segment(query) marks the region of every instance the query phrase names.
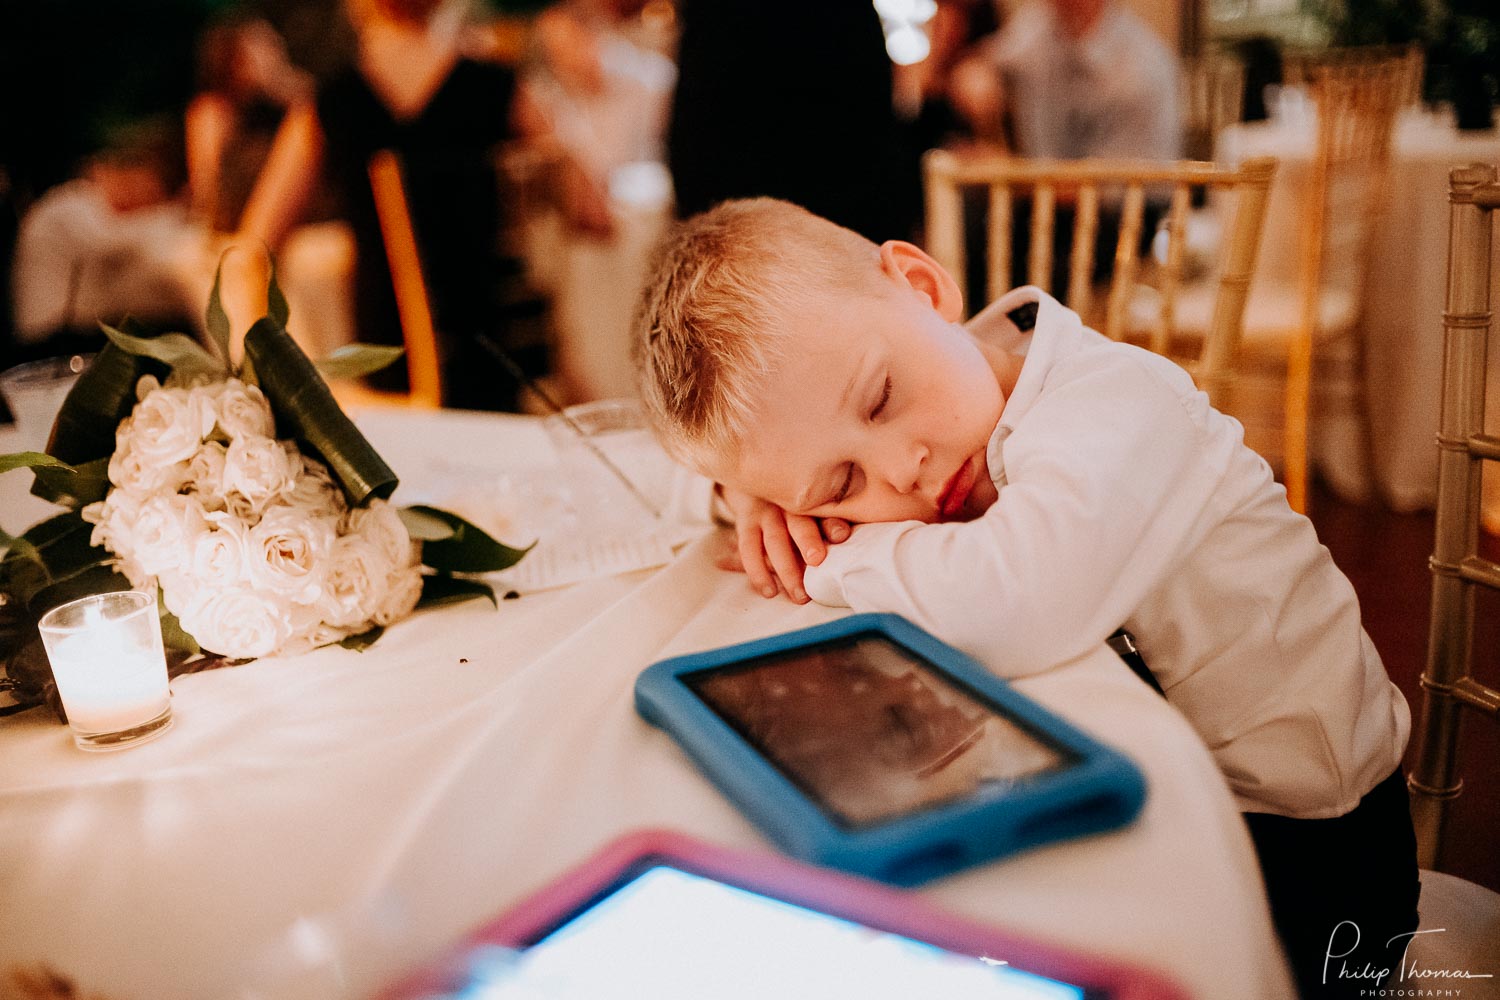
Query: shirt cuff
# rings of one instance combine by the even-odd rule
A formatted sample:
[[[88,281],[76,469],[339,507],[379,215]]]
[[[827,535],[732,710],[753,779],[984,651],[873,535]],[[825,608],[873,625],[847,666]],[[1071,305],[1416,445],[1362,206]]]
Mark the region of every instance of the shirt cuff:
[[[832,607],[854,607],[846,588],[847,580],[859,571],[871,568],[873,562],[881,558],[878,554],[883,545],[889,547],[897,537],[912,526],[912,522],[854,524],[849,538],[842,542],[828,545],[824,559],[819,565],[805,567],[803,583],[805,591],[817,603]]]

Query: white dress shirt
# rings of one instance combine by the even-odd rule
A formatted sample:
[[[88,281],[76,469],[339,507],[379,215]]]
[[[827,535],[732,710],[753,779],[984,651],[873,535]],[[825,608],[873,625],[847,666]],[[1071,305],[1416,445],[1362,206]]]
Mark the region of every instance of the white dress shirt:
[[[969,323],[974,335],[1025,357],[1018,383],[987,446],[987,465],[1000,497],[982,517],[967,523],[935,524],[908,522],[861,525],[804,576],[807,593],[822,604],[900,613],[1009,679],[1034,674],[1092,651],[1122,624],[1131,631],[1170,703],[1181,711],[1209,747],[1242,809],[1305,818],[1341,816],[1397,767],[1410,732],[1410,712],[1363,628],[1355,593],[1306,519],[1290,510],[1265,461],[1244,446],[1241,424],[1213,409],[1183,370],[1170,361],[1086,329],[1077,315],[1034,287],[1007,293]],[[1035,330],[1024,335],[1005,314],[1032,300],[1039,303]]]

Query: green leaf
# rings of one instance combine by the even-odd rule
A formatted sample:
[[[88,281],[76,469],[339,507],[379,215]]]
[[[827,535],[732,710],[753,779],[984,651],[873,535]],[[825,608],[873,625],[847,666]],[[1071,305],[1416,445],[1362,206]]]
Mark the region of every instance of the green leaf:
[[[29,603],[29,610],[39,618],[49,610],[60,605],[85,596],[133,589],[130,581],[108,566],[96,566],[45,588],[32,597]]]
[[[289,307],[286,299],[276,280],[276,269],[274,255],[269,260],[269,274],[267,295],[268,305],[268,317],[285,330],[289,319]]]
[[[326,379],[352,379],[362,377],[386,367],[401,357],[405,351],[402,347],[354,343],[342,346],[315,364]]]
[[[201,653],[201,649],[195,638],[183,629],[178,618],[159,604],[160,621],[164,647],[191,656]]]
[[[30,563],[38,566],[42,565],[40,556],[33,543],[22,537],[12,536],[0,528],[0,565],[3,565],[3,559],[17,559],[15,566],[19,568],[23,563]],[[0,591],[10,592],[4,582],[7,571],[0,571]]]
[[[377,625],[364,632],[356,635],[350,635],[339,641],[338,645],[344,648],[362,652],[372,646],[384,633],[386,627]]]
[[[425,505],[416,505],[404,509],[443,522],[453,530],[449,538],[422,542],[423,563],[441,572],[457,572],[478,573],[502,570],[516,564],[535,544],[524,549],[515,549],[500,543],[471,523],[453,513]]]
[[[439,607],[482,598],[487,599],[497,608],[498,604],[493,588],[482,580],[455,577],[444,574],[424,576],[421,595],[417,605],[418,609]]]
[[[168,333],[153,337],[136,337],[101,322],[100,326],[112,344],[132,354],[152,358],[165,364],[175,372],[187,377],[203,375],[215,378],[227,373],[226,363],[215,359],[198,342],[184,334]]]
[[[231,333],[229,319],[222,305],[221,292],[222,265],[225,257],[230,251],[226,250],[221,255],[217,266],[213,285],[205,313],[205,326],[225,366],[229,366]]]
[[[105,345],[75,382],[61,406],[46,449],[47,453],[65,462],[75,465],[111,455],[115,449],[117,424],[130,414],[136,404],[136,384],[147,373],[163,379],[169,372],[168,366],[154,359],[129,353],[111,343]]]
[[[32,550],[24,555],[19,548],[13,548],[0,563],[0,578],[5,590],[22,602],[33,604],[44,590],[106,566],[112,558],[105,549],[91,544],[92,527],[76,512],[69,511],[39,522],[20,537]]]
[[[31,491],[34,495],[63,506],[78,508],[105,498],[111,485],[108,478],[108,466],[110,460],[108,456],[79,464],[75,467],[40,467],[35,470],[36,477]]]
[[[20,468],[54,467],[69,473],[73,472],[72,466],[52,456],[39,452],[29,451],[0,455],[0,473],[8,472]]]
[[[411,538],[424,542],[444,540],[453,537],[456,529],[447,521],[424,512],[415,507],[398,508],[398,513]]]
[[[257,321],[245,337],[245,357],[253,364],[262,391],[271,404],[280,434],[294,438],[305,451],[312,452],[326,463],[353,506],[364,505],[371,497],[388,498],[397,486],[398,478],[339,407],[324,380],[283,326],[268,316]]]

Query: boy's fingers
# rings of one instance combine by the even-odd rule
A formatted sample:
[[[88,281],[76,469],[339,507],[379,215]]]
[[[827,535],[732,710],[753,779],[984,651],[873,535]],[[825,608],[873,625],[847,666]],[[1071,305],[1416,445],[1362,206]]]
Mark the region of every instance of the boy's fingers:
[[[824,536],[830,542],[836,543],[844,541],[850,536],[852,529],[850,523],[840,518],[827,518],[822,521],[822,531]]]
[[[742,566],[749,578],[751,585],[766,598],[774,597],[777,592],[776,584],[765,562],[760,531],[752,529],[738,533],[738,551]]]
[[[786,519],[787,528],[804,562],[809,565],[819,565],[825,556],[824,541],[816,519],[798,515],[788,515]]]
[[[798,603],[805,603],[808,599],[802,588],[802,563],[792,543],[791,537],[783,526],[780,530],[767,530],[763,535],[765,551],[777,576],[791,599]]]

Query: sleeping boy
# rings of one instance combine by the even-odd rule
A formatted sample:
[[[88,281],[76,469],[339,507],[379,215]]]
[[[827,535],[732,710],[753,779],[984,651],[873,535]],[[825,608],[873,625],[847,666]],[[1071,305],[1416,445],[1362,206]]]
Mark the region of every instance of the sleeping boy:
[[[964,324],[956,282],[920,248],[897,240],[877,245],[786,202],[756,199],[727,202],[684,223],[667,243],[643,299],[638,334],[642,397],[659,436],[673,456],[715,480],[736,525],[740,562],[762,594],[903,615],[1010,679],[1036,673],[1093,650],[1122,626],[1132,634],[1161,690],[1201,735],[1243,811],[1263,869],[1273,916],[1304,996],[1352,996],[1373,983],[1350,972],[1394,968],[1417,919],[1415,844],[1399,763],[1410,731],[1410,713],[1362,626],[1356,596],[1305,518],[1290,510],[1266,463],[1243,445],[1241,425],[1213,409],[1185,372],[1167,359],[1105,338],[1037,288],[1014,289]],[[1348,925],[1328,960],[1334,929],[1347,920],[1359,927],[1360,946],[1346,955]]]

